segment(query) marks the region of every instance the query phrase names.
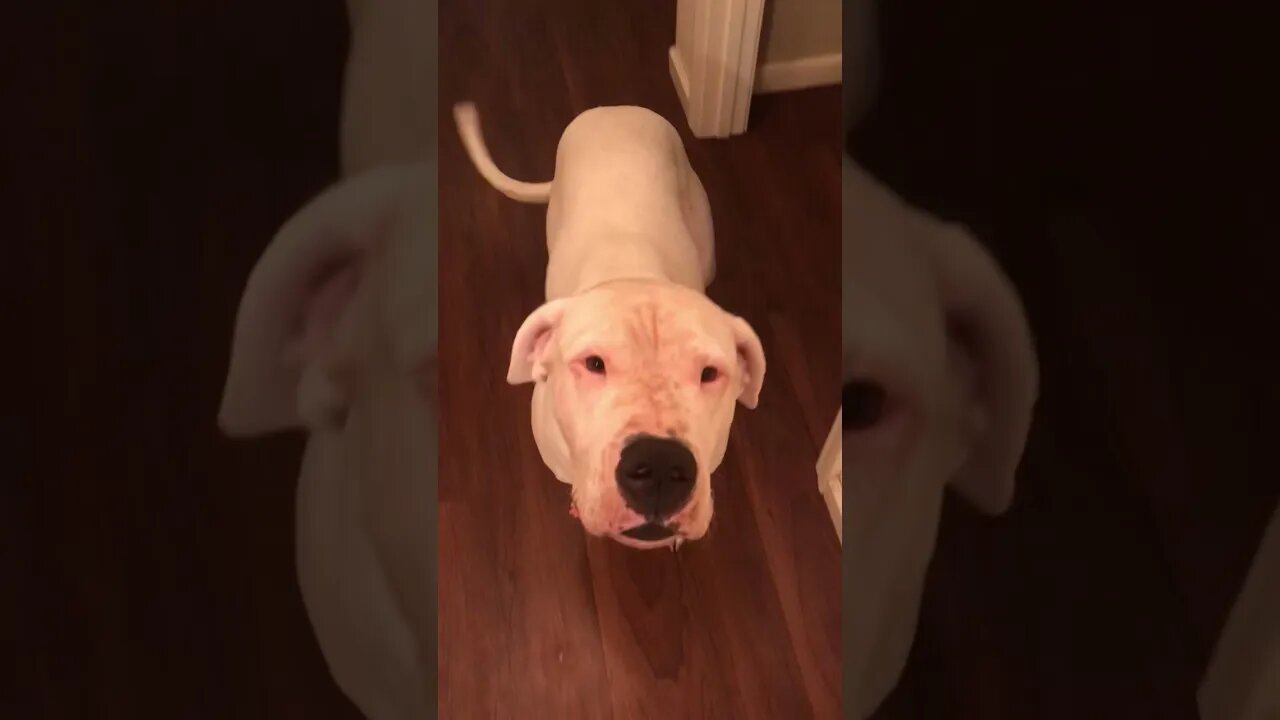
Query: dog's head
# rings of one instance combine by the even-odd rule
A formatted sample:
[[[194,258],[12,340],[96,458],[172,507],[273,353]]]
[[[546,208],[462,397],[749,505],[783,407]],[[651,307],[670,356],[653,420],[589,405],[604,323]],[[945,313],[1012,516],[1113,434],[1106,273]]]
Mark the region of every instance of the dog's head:
[[[858,585],[850,598],[854,611],[845,615],[846,648],[853,648],[852,660],[875,670],[862,673],[852,701],[858,715],[865,718],[895,684],[910,647],[926,570],[932,555],[944,490],[949,485],[980,510],[993,515],[1003,512],[1012,501],[1015,475],[1028,433],[1038,386],[1038,371],[1030,331],[1014,286],[966,228],[939,220],[909,205],[846,157],[843,181],[843,475],[846,517],[844,551]]]
[[[544,458],[561,479],[572,483],[574,504],[582,524],[592,534],[612,537],[632,547],[659,547],[678,539],[698,539],[706,533],[713,513],[710,476],[723,460],[736,402],[754,409],[763,383],[765,361],[760,339],[744,319],[725,312],[699,292],[665,283],[617,280],[571,297],[552,300],[533,312],[520,327],[513,344],[508,381],[514,384],[535,382],[534,426]]]
[[[249,436],[302,427],[315,434],[343,431],[364,387],[392,364],[406,395],[425,405],[430,398],[427,368],[433,367],[437,332],[435,305],[435,250],[428,167],[424,164],[383,167],[340,182],[314,198],[284,224],[263,253],[250,276],[238,311],[228,376],[218,421],[230,435]]]

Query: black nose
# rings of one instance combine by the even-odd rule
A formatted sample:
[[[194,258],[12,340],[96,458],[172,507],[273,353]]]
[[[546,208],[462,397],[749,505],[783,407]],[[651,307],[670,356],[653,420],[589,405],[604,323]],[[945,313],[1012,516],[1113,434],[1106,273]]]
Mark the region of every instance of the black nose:
[[[696,462],[690,450],[679,441],[638,434],[622,448],[616,471],[616,480],[622,496],[628,507],[652,521],[665,519],[685,506],[691,497],[697,475]]]

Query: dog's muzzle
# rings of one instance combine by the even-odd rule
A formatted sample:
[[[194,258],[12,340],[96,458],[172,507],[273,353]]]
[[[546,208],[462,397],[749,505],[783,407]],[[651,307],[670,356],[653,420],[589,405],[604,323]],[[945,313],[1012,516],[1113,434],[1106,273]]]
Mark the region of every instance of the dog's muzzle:
[[[615,475],[620,494],[627,506],[645,519],[645,523],[622,532],[625,536],[642,541],[660,541],[671,537],[676,531],[668,526],[668,520],[686,507],[692,498],[697,476],[697,463],[690,449],[683,443],[677,440],[641,434],[629,438],[621,451]]]

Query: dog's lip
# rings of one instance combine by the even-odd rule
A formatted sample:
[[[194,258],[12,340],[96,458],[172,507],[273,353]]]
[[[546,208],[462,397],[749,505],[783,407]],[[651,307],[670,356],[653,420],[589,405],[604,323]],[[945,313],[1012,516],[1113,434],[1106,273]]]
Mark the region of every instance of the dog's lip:
[[[647,542],[655,542],[669,539],[675,535],[675,530],[663,524],[652,522],[647,522],[631,528],[622,532],[623,536],[636,540]]]

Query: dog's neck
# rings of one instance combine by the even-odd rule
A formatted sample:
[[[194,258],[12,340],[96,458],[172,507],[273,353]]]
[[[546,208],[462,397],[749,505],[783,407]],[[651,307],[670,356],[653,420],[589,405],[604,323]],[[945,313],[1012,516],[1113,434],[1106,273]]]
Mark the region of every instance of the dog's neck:
[[[703,292],[702,274],[699,268],[689,266],[677,257],[668,257],[663,253],[665,245],[644,237],[624,235],[593,242],[590,252],[580,254],[575,257],[556,258],[549,264],[546,282],[546,298],[550,300],[576,295],[609,282],[625,280],[641,280],[681,285]]]

